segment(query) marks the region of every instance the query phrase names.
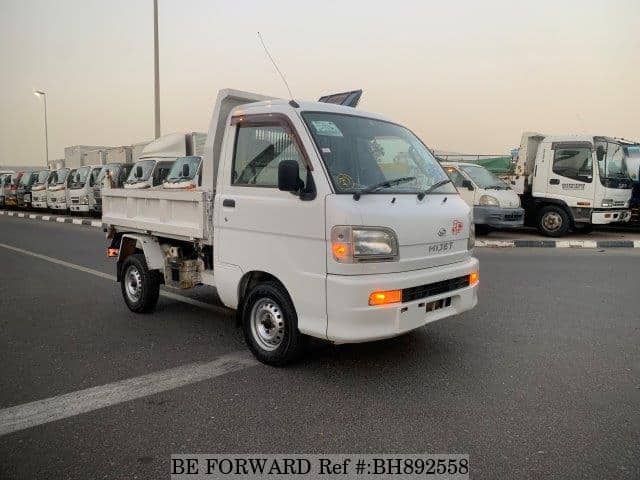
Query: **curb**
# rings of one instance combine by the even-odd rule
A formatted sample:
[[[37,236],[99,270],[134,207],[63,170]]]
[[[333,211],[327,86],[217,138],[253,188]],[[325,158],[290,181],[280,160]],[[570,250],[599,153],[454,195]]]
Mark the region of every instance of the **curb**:
[[[15,217],[45,221],[49,221],[54,222],[88,226],[96,228],[102,228],[102,220],[94,220],[82,218],[74,218],[65,216],[61,216],[45,214],[36,214],[24,212],[0,210],[0,215],[5,215]]]
[[[593,240],[523,240],[476,240],[475,246],[481,248],[565,248],[588,249],[621,248],[635,248],[640,249],[640,240],[601,240],[597,241]],[[88,226],[101,229],[103,225],[101,220],[94,220],[82,218],[77,218],[44,214],[36,214],[14,211],[0,210],[0,215],[54,222]]]
[[[476,240],[475,247],[492,248],[565,248],[588,249],[619,248],[640,248],[640,240],[568,240]]]

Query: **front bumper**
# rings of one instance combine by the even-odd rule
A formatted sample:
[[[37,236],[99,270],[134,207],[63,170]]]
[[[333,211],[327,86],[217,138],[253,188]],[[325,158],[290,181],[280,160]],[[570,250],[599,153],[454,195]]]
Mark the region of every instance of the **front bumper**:
[[[439,294],[401,303],[378,306],[368,306],[369,295],[374,291],[404,289],[440,282],[464,276],[478,270],[479,264],[477,259],[471,257],[462,262],[449,265],[414,271],[377,275],[361,275],[353,276],[328,274],[327,279],[327,311],[328,315],[327,338],[337,343],[354,343],[375,340],[397,336],[443,318],[458,314],[471,309],[477,304],[477,284]],[[448,305],[433,311],[426,311],[427,303],[450,298]]]
[[[52,203],[54,204],[50,204],[49,208],[55,210],[67,210],[67,204],[65,203]]]
[[[504,208],[497,206],[485,206],[477,205],[473,207],[474,223],[480,225],[487,225],[496,228],[510,228],[519,227],[524,224],[524,209],[520,208]]]
[[[85,204],[71,204],[69,207],[70,211],[75,212],[79,212],[88,213],[90,210],[89,205]]]
[[[40,209],[44,209],[48,208],[46,200],[45,201],[41,201],[39,200],[37,201],[33,201],[32,203],[32,207],[35,208]]]
[[[628,222],[631,218],[631,211],[627,209],[612,209],[610,210],[595,210],[592,212],[591,219],[592,224],[598,225],[601,224],[607,224],[619,222]]]

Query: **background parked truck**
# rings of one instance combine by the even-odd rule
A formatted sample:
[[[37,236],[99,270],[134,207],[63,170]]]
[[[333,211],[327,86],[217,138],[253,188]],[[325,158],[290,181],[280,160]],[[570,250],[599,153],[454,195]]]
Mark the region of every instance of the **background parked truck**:
[[[520,195],[526,214],[526,222],[537,227],[546,236],[559,237],[574,229],[585,232],[591,230],[594,225],[628,221],[630,217],[629,205],[632,184],[627,171],[624,150],[624,143],[617,139],[608,137],[580,135],[550,136],[529,132],[523,134],[514,173],[507,177],[514,190]]]

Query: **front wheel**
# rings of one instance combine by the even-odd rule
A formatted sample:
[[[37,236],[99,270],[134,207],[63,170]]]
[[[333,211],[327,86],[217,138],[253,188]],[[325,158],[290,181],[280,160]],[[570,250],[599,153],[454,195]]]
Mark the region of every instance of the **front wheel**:
[[[549,205],[541,209],[538,216],[538,230],[544,235],[551,237],[560,237],[566,234],[570,227],[570,219],[565,209],[561,207],[553,205]]]
[[[159,296],[160,282],[159,273],[156,271],[149,271],[143,254],[133,254],[126,258],[122,266],[121,288],[123,297],[126,304],[130,310],[136,313],[147,313],[153,311],[157,303]]]
[[[281,366],[296,360],[300,355],[303,349],[303,338],[297,327],[297,316],[293,305],[286,291],[279,283],[270,281],[256,285],[252,288],[243,303],[241,312],[244,337],[249,348],[257,359],[266,364],[277,366]]]

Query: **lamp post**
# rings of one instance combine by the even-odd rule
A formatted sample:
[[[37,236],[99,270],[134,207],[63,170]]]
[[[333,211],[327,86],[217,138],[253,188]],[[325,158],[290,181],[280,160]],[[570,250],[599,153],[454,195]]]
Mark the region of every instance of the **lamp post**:
[[[158,0],[154,0],[154,74],[154,122],[155,126],[154,131],[156,139],[160,137],[161,132],[160,125],[160,108],[159,75],[159,53],[158,30]]]
[[[45,137],[45,145],[46,163],[47,169],[49,166],[48,143],[48,134],[47,117],[47,113],[46,92],[38,90],[34,90],[34,95],[38,97],[43,99],[44,107],[44,115]]]

